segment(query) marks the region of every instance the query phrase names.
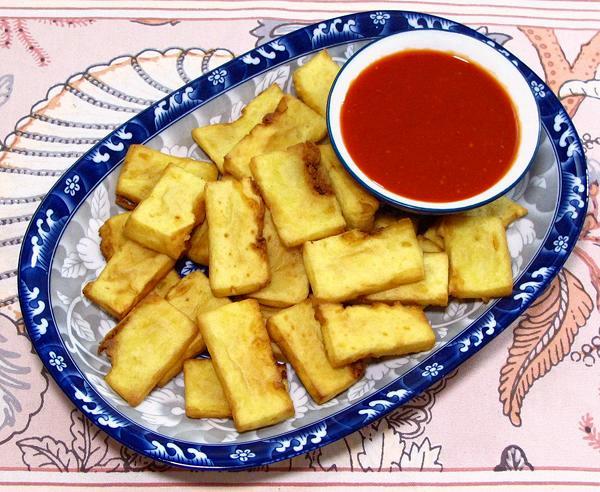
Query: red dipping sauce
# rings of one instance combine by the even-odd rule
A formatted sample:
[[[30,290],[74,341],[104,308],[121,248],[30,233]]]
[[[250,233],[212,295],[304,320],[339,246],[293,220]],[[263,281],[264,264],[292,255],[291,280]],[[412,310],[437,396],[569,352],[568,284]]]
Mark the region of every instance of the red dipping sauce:
[[[390,55],[368,66],[351,84],[341,110],[341,129],[344,142],[355,163],[369,177],[392,192],[410,199],[434,202],[456,201],[474,196],[492,186],[501,179],[513,163],[519,141],[519,128],[513,103],[505,90],[494,77],[478,65],[448,53],[430,50],[413,50]]]

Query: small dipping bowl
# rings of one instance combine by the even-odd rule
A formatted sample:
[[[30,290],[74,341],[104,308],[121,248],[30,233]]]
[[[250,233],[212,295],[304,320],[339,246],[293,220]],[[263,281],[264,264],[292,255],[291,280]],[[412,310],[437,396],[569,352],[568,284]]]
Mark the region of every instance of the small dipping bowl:
[[[508,58],[486,43],[461,33],[433,30],[420,30],[400,33],[377,40],[357,52],[341,69],[331,89],[327,107],[327,124],[332,145],[340,161],[359,184],[372,194],[391,205],[411,212],[433,214],[453,213],[481,206],[506,193],[522,178],[533,161],[539,142],[541,133],[540,114],[534,95],[527,81],[513,63]],[[429,50],[441,52],[474,63],[493,77],[505,91],[512,103],[518,127],[518,140],[512,163],[502,177],[493,184],[475,195],[453,201],[423,201],[397,194],[368,176],[361,167],[361,163],[354,160],[344,140],[341,121],[343,105],[350,87],[363,71],[383,58],[406,51]],[[398,159],[402,159],[402,150],[398,149]],[[402,78],[398,77],[397,83],[402,87]]]

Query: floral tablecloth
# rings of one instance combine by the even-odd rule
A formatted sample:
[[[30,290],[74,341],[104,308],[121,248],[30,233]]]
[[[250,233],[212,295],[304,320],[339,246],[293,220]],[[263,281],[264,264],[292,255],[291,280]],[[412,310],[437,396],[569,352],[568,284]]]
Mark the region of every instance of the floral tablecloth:
[[[0,187],[0,489],[14,490],[19,487],[123,489],[138,486],[162,488],[196,485],[221,486],[240,484],[256,488],[323,487],[344,489],[350,484],[363,487],[474,488],[538,486],[545,489],[600,488],[600,239],[598,197],[600,161],[600,2],[520,0],[473,3],[459,0],[412,2],[238,0],[190,1],[110,0],[57,1],[3,0],[0,7]],[[506,46],[543,77],[562,101],[583,139],[590,175],[590,204],[585,226],[574,253],[552,286],[516,324],[447,378],[398,411],[332,445],[285,462],[238,473],[199,473],[172,469],[135,454],[93,427],[69,402],[43,368],[25,333],[17,297],[16,267],[23,234],[34,209],[63,170],[104,134],[176,87],[251,48],[308,23],[358,10],[373,10],[385,22],[381,9],[429,11],[468,24]],[[70,266],[75,273],[88,260],[83,253]],[[167,151],[185,156],[190,149],[173,147]],[[174,418],[183,414],[181,406],[172,406]]]

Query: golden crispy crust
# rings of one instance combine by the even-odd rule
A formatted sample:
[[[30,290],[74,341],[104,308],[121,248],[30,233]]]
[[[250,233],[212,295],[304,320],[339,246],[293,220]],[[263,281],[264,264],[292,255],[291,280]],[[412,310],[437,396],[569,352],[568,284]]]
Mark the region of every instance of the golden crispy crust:
[[[115,201],[117,205],[122,207],[127,210],[132,210],[136,207],[137,203],[132,201],[125,197],[121,195],[117,195]]]
[[[334,195],[333,190],[329,179],[325,171],[320,164],[320,152],[317,146],[312,143],[308,142],[301,145],[302,159],[305,165],[306,170],[309,183],[316,193],[320,195]]]

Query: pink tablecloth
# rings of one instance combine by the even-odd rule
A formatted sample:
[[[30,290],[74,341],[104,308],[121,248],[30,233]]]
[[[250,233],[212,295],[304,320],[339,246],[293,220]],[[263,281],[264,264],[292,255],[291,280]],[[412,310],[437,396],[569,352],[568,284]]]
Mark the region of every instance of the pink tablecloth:
[[[488,1],[476,5],[459,0],[418,2],[311,1],[169,1],[4,1],[0,5],[0,135],[12,134],[0,156],[0,462],[0,487],[12,490],[18,485],[126,488],[135,485],[165,487],[196,483],[215,484],[241,483],[256,487],[317,486],[407,486],[431,488],[541,485],[557,487],[600,487],[600,317],[598,309],[600,287],[598,183],[600,170],[600,3],[591,1]],[[137,54],[152,60],[169,88],[168,60],[190,48],[201,48],[203,62],[212,66],[301,24],[353,11],[380,8],[413,9],[447,16],[481,30],[506,46],[539,73],[561,98],[584,140],[592,184],[590,207],[582,236],[566,266],[551,289],[521,320],[446,380],[398,411],[331,446],[263,469],[237,473],[194,473],[164,468],[127,450],[87,422],[48,377],[24,332],[16,296],[17,257],[25,227],[41,197],[86,142],[77,142],[71,154],[67,148],[75,136],[42,143],[27,129],[38,128],[45,114],[54,117],[69,109],[71,89],[64,82],[98,64],[99,79],[119,76],[119,62]],[[42,152],[62,152],[60,158]],[[99,108],[90,101],[90,112]]]

